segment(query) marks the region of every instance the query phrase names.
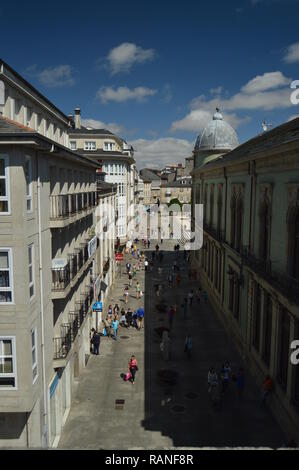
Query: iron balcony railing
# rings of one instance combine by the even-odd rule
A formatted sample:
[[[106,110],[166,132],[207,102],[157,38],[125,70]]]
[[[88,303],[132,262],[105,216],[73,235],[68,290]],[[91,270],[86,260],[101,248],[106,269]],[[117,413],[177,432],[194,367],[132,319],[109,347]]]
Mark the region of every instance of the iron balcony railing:
[[[248,247],[242,247],[241,253],[245,264],[246,265],[262,277],[280,292],[287,298],[294,301],[295,303],[299,303],[299,281],[291,277],[285,273],[278,270],[272,269],[272,264],[270,260],[266,260],[259,258],[255,255],[249,251]]]
[[[63,291],[69,284],[71,279],[70,268],[70,263],[68,262],[66,266],[61,269],[52,269],[52,290],[57,291]]]
[[[54,360],[57,360],[66,358],[71,348],[72,342],[71,340],[72,336],[71,329],[71,325],[68,323],[61,325],[61,336],[53,339],[54,345]]]
[[[89,208],[95,207],[97,198],[97,194],[96,191],[87,191],[89,192],[67,194],[51,195],[50,198],[50,218],[55,220],[58,219],[63,219]]]
[[[79,316],[78,312],[74,312],[72,311],[70,312],[69,313],[69,323],[71,326],[71,341],[74,342],[77,336],[79,329],[80,325],[79,324]]]

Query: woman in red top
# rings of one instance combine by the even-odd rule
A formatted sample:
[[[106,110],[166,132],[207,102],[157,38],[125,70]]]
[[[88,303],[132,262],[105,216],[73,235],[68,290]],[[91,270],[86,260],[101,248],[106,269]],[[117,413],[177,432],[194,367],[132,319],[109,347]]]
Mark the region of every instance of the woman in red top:
[[[131,374],[131,376],[130,381],[133,383],[131,384],[135,384],[135,376],[137,369],[138,371],[138,366],[137,361],[134,355],[132,355],[129,361],[128,366],[128,372],[132,373]]]

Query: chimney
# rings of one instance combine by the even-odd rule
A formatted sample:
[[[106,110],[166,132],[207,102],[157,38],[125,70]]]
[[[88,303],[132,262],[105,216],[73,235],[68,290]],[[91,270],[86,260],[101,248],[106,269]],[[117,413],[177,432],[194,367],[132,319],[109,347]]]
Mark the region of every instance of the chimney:
[[[75,108],[75,129],[81,129],[81,112],[80,108]]]

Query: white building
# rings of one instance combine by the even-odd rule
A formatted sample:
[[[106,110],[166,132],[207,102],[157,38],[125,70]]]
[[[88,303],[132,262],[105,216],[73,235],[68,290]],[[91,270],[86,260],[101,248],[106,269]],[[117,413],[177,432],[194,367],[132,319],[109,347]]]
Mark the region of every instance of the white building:
[[[127,225],[135,218],[134,209],[134,205],[138,180],[134,157],[134,149],[130,146],[120,137],[105,129],[94,129],[85,127],[81,125],[81,113],[79,108],[76,108],[73,123],[73,127],[69,131],[70,148],[84,156],[90,158],[98,163],[100,167],[98,178],[106,182],[117,185],[116,204],[116,208],[118,215],[116,227],[116,235],[123,244],[132,237]]]

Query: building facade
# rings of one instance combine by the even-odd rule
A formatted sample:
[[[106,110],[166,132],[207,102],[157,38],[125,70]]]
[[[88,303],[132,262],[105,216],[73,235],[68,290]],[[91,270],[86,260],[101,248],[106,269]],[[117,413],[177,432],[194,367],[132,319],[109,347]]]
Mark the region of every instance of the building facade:
[[[136,194],[138,181],[133,148],[127,144],[124,140],[107,130],[103,129],[93,129],[82,126],[80,109],[76,107],[73,128],[69,129],[70,148],[74,151],[91,159],[99,165],[105,182],[117,184],[116,205],[118,216],[116,230],[116,235],[122,243],[131,238],[130,227],[130,222],[135,219],[134,206],[136,199]]]
[[[0,420],[1,426],[0,447],[55,447],[70,407],[75,382],[85,365],[90,353],[89,331],[94,322],[92,304],[95,298],[99,299],[104,286],[99,285],[99,276],[113,276],[111,269],[104,264],[114,248],[107,246],[108,241],[99,242],[96,235],[96,207],[106,198],[112,199],[116,196],[111,187],[105,195],[97,190],[96,177],[97,163],[70,150],[68,144],[69,119],[19,75],[5,63],[0,62],[0,152],[1,174],[0,217],[1,261],[0,306]],[[104,277],[107,285],[112,281]]]
[[[274,389],[268,403],[289,438],[299,442],[299,368],[290,362],[291,342],[299,337],[299,276],[298,272],[299,254],[298,234],[299,208],[299,119],[286,123],[239,146],[236,134],[217,111],[213,120],[198,139],[194,150],[195,168],[193,172],[193,208],[195,203],[204,205],[203,248],[192,253],[192,263],[198,274],[200,284],[208,293],[211,304],[234,339],[248,366],[255,376],[258,383],[262,383],[268,373],[273,378]]]

